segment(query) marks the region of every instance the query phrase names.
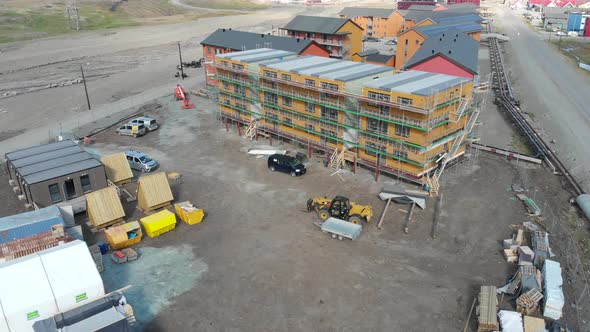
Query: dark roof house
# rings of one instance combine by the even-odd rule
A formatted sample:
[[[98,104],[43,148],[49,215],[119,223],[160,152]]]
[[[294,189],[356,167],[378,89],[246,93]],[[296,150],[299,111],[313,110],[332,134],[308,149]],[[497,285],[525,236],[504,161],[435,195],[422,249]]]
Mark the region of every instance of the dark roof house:
[[[479,43],[475,40],[457,29],[448,30],[442,34],[426,39],[422,46],[405,65],[406,69],[414,67],[435,57],[442,57],[456,65],[466,70],[474,75],[478,74],[478,53]]]
[[[414,10],[409,10],[404,17],[407,20],[412,20],[418,23],[426,19],[431,19],[437,23],[441,19],[453,17],[459,17],[464,16],[477,15],[477,13],[474,9],[468,8],[461,8],[463,9],[451,10],[436,11]],[[484,19],[480,17],[481,21]]]
[[[360,17],[379,17],[386,18],[392,15],[395,11],[395,9],[379,8],[374,8],[352,7],[346,7],[338,14],[347,18]]]
[[[313,16],[308,16],[298,15],[286,25],[281,29],[286,30],[290,30],[306,32],[311,32],[329,34],[336,34],[340,28],[346,24],[350,20],[346,18],[323,17]]]
[[[262,34],[250,32],[240,31],[229,29],[218,29],[202,41],[200,45],[205,45],[214,46],[237,51],[241,51],[260,48],[270,48],[297,53],[301,53],[306,49],[312,45],[316,45],[322,48],[317,42],[305,39],[296,39],[287,37]],[[328,50],[325,51],[329,54]]]
[[[481,31],[484,29],[480,24],[472,21],[462,22],[454,22],[439,24],[422,26],[413,28],[417,32],[427,37],[437,35],[443,33],[447,31],[456,29],[463,33],[467,33]]]

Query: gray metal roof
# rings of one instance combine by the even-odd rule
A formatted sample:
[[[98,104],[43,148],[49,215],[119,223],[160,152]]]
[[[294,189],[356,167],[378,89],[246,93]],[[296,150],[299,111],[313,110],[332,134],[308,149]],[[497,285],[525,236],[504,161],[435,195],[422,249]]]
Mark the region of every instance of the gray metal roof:
[[[216,57],[239,61],[247,63],[258,62],[266,60],[277,59],[281,59],[286,57],[293,56],[297,55],[297,53],[266,48],[264,48],[251,50],[238,52],[228,53],[216,55]]]
[[[414,11],[432,11],[436,8],[437,8],[434,4],[428,5],[413,4],[409,6],[407,10]]]
[[[6,153],[6,159],[12,161],[23,158],[39,154],[41,153],[53,151],[61,149],[65,147],[73,146],[77,146],[73,141],[69,140],[62,141],[48,144],[33,146],[28,148],[17,150],[10,152]]]
[[[416,31],[425,36],[436,36],[446,32],[450,30],[458,30],[463,33],[467,33],[481,31],[484,29],[480,24],[472,21],[467,22],[454,22],[441,24],[437,24],[418,27],[412,28]]]
[[[392,15],[395,11],[395,9],[381,8],[352,7],[346,7],[340,11],[339,15],[342,15],[348,18],[359,17],[376,17],[387,18]]]
[[[98,167],[103,167],[101,163],[97,160],[93,158],[81,161],[71,164],[62,166],[58,168],[50,169],[29,175],[24,177],[25,182],[29,184],[39,183],[45,181],[70,174],[76,173]]]
[[[423,96],[428,96],[471,81],[469,80],[470,79],[441,74],[437,74],[419,71],[407,71],[392,76],[371,81],[364,84],[365,87],[394,92],[398,92],[418,95]]]
[[[346,18],[323,17],[315,16],[308,16],[298,15],[286,25],[281,29],[290,30],[306,32],[311,32],[329,34],[334,34],[345,24],[350,20]]]
[[[376,62],[381,63],[385,63],[388,61],[393,57],[395,57],[393,55],[379,54],[372,54],[368,56],[367,55],[366,61]]]
[[[44,181],[93,168],[102,167],[101,163],[89,153],[71,141],[63,141],[29,148],[7,153],[6,156],[15,168],[15,172],[21,176],[26,183],[32,184]]]
[[[375,49],[368,49],[358,53],[357,54],[362,57],[374,54],[378,54],[379,52],[379,50]]]
[[[35,223],[46,220],[57,219],[57,218],[62,219],[61,212],[57,206],[52,205],[47,207],[14,215],[4,217],[0,218],[0,231],[12,229],[16,227]]]
[[[300,39],[249,32],[226,29],[218,29],[202,41],[200,45],[207,45],[235,50],[244,50],[257,49],[263,47],[292,52],[299,53],[303,52],[306,48],[313,44],[317,44],[318,46],[323,47],[313,41],[306,39]]]
[[[413,10],[408,10],[404,18],[407,20],[413,20],[417,23],[429,18],[437,22],[442,18],[462,16],[472,15],[477,13],[474,9],[470,8],[462,8],[460,9],[453,9],[437,11]]]
[[[73,154],[80,153],[80,147],[76,145],[74,146],[68,147],[58,150],[42,153],[23,158],[18,159],[11,162],[14,167],[22,167],[33,164],[49,160],[66,156]]]
[[[406,68],[410,68],[426,60],[436,56],[442,56],[475,74],[478,72],[478,55],[479,43],[475,40],[456,29],[451,29],[440,35],[431,37],[426,39],[420,48],[405,65]]]
[[[352,68],[348,69],[325,74],[318,76],[321,78],[336,80],[345,82],[380,73],[392,71],[394,68],[384,66],[369,64],[360,64],[362,65]]]
[[[267,62],[261,65],[261,66],[275,69],[279,69],[292,72],[297,73],[309,68],[314,68],[320,65],[326,65],[339,62],[339,59],[328,58],[313,56],[305,56],[279,61]]]

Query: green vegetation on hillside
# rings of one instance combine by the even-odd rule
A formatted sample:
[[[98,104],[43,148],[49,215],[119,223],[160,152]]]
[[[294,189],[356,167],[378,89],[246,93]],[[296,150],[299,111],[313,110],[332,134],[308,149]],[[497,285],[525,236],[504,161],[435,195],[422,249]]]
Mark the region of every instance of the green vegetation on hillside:
[[[235,9],[239,10],[258,9],[263,9],[267,8],[267,5],[255,3],[247,0],[219,0],[215,1],[205,0],[184,0],[183,3],[193,6],[198,7],[217,9],[229,9],[227,10]]]
[[[587,64],[590,64],[590,43],[585,42],[581,42],[569,39],[573,37],[562,37],[560,43],[559,37],[555,37],[555,39],[552,38],[551,42],[556,45],[563,53],[569,57],[573,58],[577,61],[581,61]]]
[[[229,11],[218,11],[212,12],[193,10],[189,10],[172,5],[168,0],[130,0],[120,3],[116,8],[111,8],[111,1],[101,3],[79,0],[80,30],[85,31],[148,24],[157,24],[174,23],[193,20],[203,17],[220,16],[238,13]],[[65,14],[65,3],[50,5],[42,7],[34,2],[20,3],[19,7],[0,4],[0,43],[26,40],[67,33],[75,32],[75,21],[72,17],[73,30],[68,27],[68,21]],[[245,0],[228,0],[232,3],[250,3]]]

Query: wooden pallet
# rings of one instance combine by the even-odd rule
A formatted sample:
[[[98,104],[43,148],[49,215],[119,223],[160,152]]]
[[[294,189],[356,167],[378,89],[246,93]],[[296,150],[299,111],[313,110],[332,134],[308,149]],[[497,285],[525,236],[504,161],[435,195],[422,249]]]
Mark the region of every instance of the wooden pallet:
[[[173,207],[172,202],[166,202],[150,208],[149,210],[143,210],[138,207],[143,213],[147,215],[151,215],[155,213],[159,212],[166,209],[166,210],[170,210],[174,208]]]
[[[479,296],[479,304],[477,308],[478,318],[478,332],[498,331],[499,327],[497,316],[497,309],[498,303],[496,291],[496,286],[481,286]]]

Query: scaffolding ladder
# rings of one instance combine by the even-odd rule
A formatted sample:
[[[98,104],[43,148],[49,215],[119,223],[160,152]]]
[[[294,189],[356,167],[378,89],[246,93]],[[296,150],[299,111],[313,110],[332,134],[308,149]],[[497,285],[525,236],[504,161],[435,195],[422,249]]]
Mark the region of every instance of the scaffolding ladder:
[[[247,139],[251,140],[255,138],[257,134],[258,124],[259,126],[259,120],[254,120],[250,122],[246,130],[244,137]]]
[[[330,158],[330,168],[336,169],[337,170],[343,168],[345,162],[347,161],[355,163],[358,155],[354,152],[349,150],[344,149],[340,150],[337,147],[332,153],[331,157]]]

